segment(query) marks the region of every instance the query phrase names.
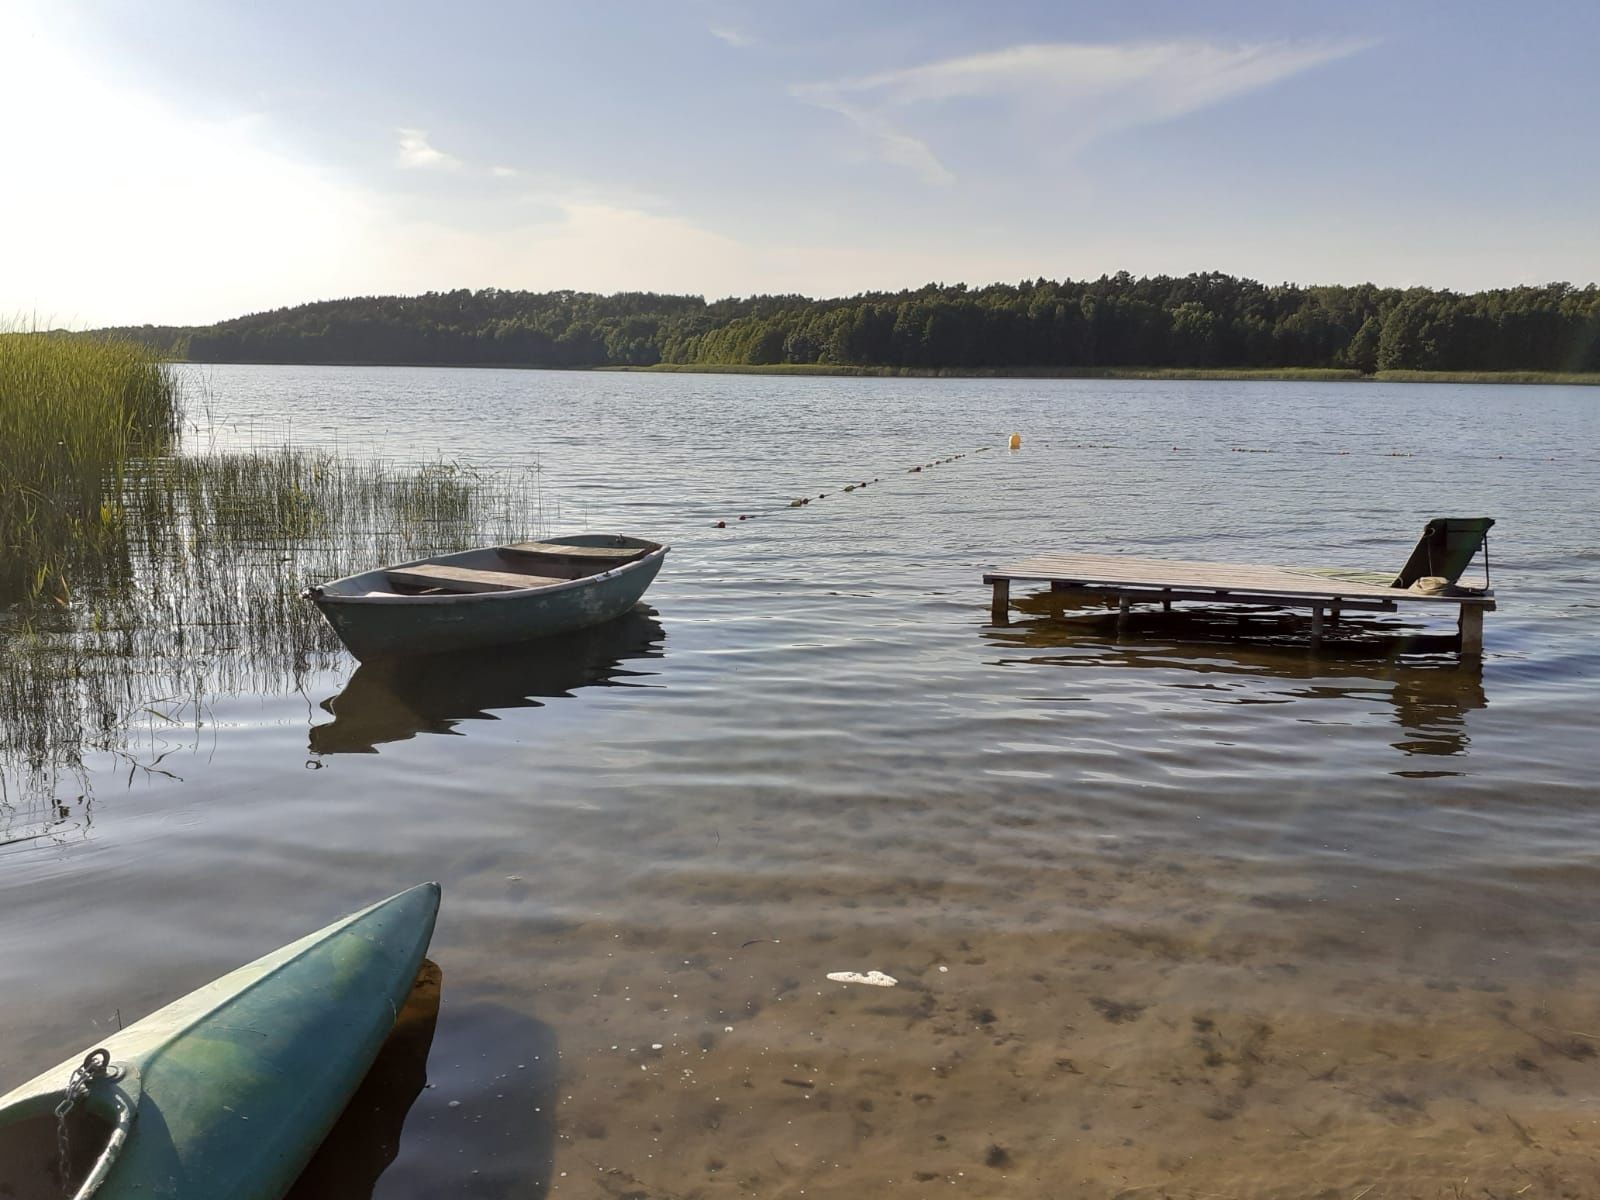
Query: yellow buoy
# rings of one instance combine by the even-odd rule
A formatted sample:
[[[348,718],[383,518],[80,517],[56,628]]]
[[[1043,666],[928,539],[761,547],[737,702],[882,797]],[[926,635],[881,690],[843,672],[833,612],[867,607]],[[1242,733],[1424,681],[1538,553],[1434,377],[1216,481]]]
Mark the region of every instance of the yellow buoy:
[[[1010,450],[1020,450],[1022,443],[1020,433],[1015,432],[1010,436],[1009,443]]]

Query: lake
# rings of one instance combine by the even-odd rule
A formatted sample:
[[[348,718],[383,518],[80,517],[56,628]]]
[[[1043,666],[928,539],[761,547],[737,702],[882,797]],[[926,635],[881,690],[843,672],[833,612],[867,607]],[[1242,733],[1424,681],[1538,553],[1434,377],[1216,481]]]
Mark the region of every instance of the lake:
[[[383,1197],[1337,1196],[1600,1195],[1599,772],[1600,392],[1559,387],[896,379],[221,366],[193,369],[196,449],[279,442],[536,474],[548,531],[624,531],[674,545],[644,611],[559,645],[380,672],[319,652],[287,672],[240,661],[173,720],[150,714],[129,753],[92,755],[0,849],[0,1091],[245,960],[416,881],[440,880],[439,1006],[424,1089],[362,1183],[304,1185],[304,1197],[367,1194]],[[1408,615],[1357,622],[1316,656],[1293,620],[1149,614],[1127,628],[1019,586],[1009,627],[990,627],[984,569],[1038,550],[1073,550],[1396,570],[1429,517],[1495,516],[1485,660],[1464,665]],[[899,981],[892,989],[828,981],[829,972],[876,970]],[[16,808],[17,764],[1,764]]]

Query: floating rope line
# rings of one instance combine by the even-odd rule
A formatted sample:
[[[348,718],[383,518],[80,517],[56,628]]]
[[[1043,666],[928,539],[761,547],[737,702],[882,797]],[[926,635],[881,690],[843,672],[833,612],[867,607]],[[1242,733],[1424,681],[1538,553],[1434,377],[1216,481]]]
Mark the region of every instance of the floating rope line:
[[[790,509],[804,508],[817,501],[825,500],[830,497],[854,492],[882,482],[881,476],[848,484],[831,492],[822,492],[814,497],[808,496],[792,499],[782,506],[739,515],[734,523],[757,519],[764,515],[770,515]],[[957,461],[971,455],[991,450],[992,446],[983,446],[970,451],[962,452],[907,468],[904,473],[915,474]],[[720,520],[712,523],[712,528],[719,529],[728,528],[729,520]]]
[[[1198,447],[1173,444],[1170,452],[1198,455],[1217,453],[1254,454],[1281,454],[1287,456],[1315,456],[1408,459],[1420,457],[1420,452],[1409,450],[1390,450],[1313,449],[1302,447],[1258,447],[1238,445],[1223,447]],[[782,505],[739,515],[736,519],[714,521],[712,527],[718,529],[728,528],[729,524],[747,521],[791,509],[803,508],[836,495],[852,493],[883,481],[880,476],[847,484],[834,490],[792,499]],[[1045,443],[1055,449],[1074,450],[1123,450],[1137,453],[1154,447],[1109,443]],[[958,453],[906,468],[903,473],[916,474],[980,453],[993,450],[995,446],[984,446]],[[1514,461],[1557,461],[1556,456],[1512,455]],[[1020,436],[1012,435],[1018,442],[1010,448],[1020,449]],[[1506,455],[1497,453],[1494,458],[1504,461]]]

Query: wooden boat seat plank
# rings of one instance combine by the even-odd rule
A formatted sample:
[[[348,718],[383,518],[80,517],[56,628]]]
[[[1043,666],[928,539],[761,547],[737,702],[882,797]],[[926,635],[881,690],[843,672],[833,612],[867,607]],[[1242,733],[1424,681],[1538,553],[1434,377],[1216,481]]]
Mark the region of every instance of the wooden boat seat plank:
[[[604,547],[565,545],[557,543],[524,542],[504,546],[502,550],[521,554],[612,561],[619,563],[641,556],[646,552],[642,547]]]
[[[424,563],[413,566],[389,569],[386,574],[390,582],[417,587],[437,587],[456,592],[477,593],[535,588],[569,582],[565,579],[469,568],[450,564]]]

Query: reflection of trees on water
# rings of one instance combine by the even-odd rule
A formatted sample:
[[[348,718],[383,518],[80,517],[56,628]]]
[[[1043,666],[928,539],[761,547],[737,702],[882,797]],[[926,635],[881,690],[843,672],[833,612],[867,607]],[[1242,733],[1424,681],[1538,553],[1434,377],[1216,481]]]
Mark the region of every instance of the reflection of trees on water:
[[[1469,743],[1466,713],[1487,706],[1480,662],[1460,659],[1455,634],[1429,634],[1404,621],[1349,617],[1314,650],[1307,645],[1305,615],[1274,610],[1182,609],[1169,613],[1135,610],[1118,630],[1115,614],[1100,604],[1043,592],[1022,598],[1015,607],[1028,617],[984,632],[986,639],[1012,653],[1071,649],[1071,656],[1030,653],[1028,662],[1180,670],[1201,677],[1213,675],[1298,681],[1304,684],[1239,702],[1288,703],[1298,699],[1379,696],[1390,702],[1403,735],[1390,744],[1404,755],[1447,757],[1464,753]],[[1402,774],[1433,774],[1423,768]],[[1174,686],[1209,686],[1199,682]]]
[[[629,682],[649,673],[622,665],[630,660],[656,658],[664,632],[653,611],[642,607],[604,625],[521,647],[371,661],[360,664],[341,692],[321,703],[335,720],[311,727],[310,750],[322,754],[374,752],[381,743],[410,739],[420,732],[451,734],[462,720],[493,719],[493,710],[539,706],[544,698],[560,697],[589,685],[636,686]]]
[[[68,604],[0,610],[0,842],[65,830],[87,817],[91,781],[109,759],[132,778],[169,773],[168,758],[176,748],[202,746],[210,736],[209,709],[215,698],[247,694],[282,695],[302,690],[310,674],[341,660],[343,651],[332,632],[299,593],[307,584],[378,564],[538,534],[544,530],[535,474],[484,474],[446,464],[401,467],[381,460],[349,460],[328,452],[281,448],[234,454],[159,457],[128,474],[117,550],[79,568]]]

